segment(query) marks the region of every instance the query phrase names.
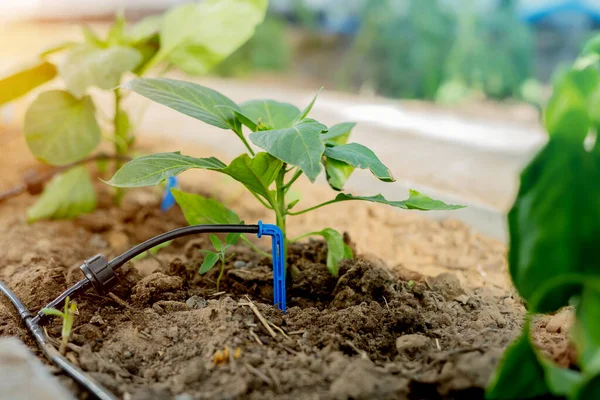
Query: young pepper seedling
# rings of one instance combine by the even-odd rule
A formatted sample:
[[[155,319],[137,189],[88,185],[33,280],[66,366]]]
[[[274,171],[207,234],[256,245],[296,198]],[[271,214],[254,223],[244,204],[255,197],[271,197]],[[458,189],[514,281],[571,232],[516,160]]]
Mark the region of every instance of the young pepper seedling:
[[[232,258],[235,254],[233,253],[228,256],[226,254],[227,250],[234,244],[236,243],[240,235],[239,233],[228,233],[225,239],[225,246],[222,242],[216,235],[212,234],[209,237],[213,246],[216,251],[215,252],[208,250],[199,250],[206,255],[199,271],[200,274],[204,274],[211,270],[219,260],[221,262],[220,271],[216,284],[216,290],[219,291],[220,282],[224,274],[226,261]]]
[[[68,296],[65,301],[64,308],[64,312],[53,308],[46,308],[42,309],[42,312],[47,315],[55,316],[61,318],[63,321],[61,336],[61,342],[60,346],[59,351],[62,355],[65,355],[67,346],[70,339],[72,333],[72,329],[75,315],[77,311],[77,305],[75,302],[71,302]]]

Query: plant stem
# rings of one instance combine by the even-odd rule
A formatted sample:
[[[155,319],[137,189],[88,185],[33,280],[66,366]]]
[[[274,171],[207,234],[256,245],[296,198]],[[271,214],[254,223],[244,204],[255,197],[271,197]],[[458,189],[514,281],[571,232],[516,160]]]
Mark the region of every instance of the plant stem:
[[[238,136],[245,146],[249,152],[252,156],[255,156],[255,153],[244,136],[242,131],[240,127],[239,129],[234,129],[235,134]]]
[[[59,351],[62,356],[65,356],[69,338],[68,336],[62,336],[62,339],[60,344]]]
[[[299,169],[297,169],[295,173],[290,180],[290,181],[286,183],[283,187],[284,192],[287,192],[290,188],[293,183],[302,175],[303,171]]]
[[[224,274],[225,268],[225,261],[224,256],[222,253],[220,256],[221,261],[221,265],[220,272],[217,279],[216,284],[216,289],[218,293],[219,291],[220,282]]]
[[[325,206],[331,204],[338,202],[338,200],[334,199],[328,201],[314,206],[306,209],[295,212],[289,211],[288,210],[287,214],[294,216],[303,214],[314,210]]]
[[[274,207],[276,214],[277,220],[277,224],[282,231],[284,235],[284,241],[287,241],[286,236],[286,215],[287,211],[286,209],[285,200],[284,179],[286,171],[286,166],[285,162],[282,166],[276,179],[276,203]],[[287,244],[286,247],[287,250]]]
[[[272,209],[274,208],[270,205],[258,195],[251,190],[250,191],[250,192],[262,205],[268,209]]]
[[[252,249],[256,252],[260,254],[265,257],[272,258],[271,254],[268,253],[262,250],[252,243],[246,236],[242,234],[241,237],[242,240]]]
[[[311,236],[320,234],[317,232],[309,232],[307,233],[306,233],[291,239],[289,239],[289,242],[295,242],[302,239]]]

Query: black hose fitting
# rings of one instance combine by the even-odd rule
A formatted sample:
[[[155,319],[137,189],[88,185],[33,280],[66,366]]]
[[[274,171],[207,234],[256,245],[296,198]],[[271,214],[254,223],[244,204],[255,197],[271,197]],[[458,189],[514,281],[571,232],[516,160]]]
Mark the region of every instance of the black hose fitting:
[[[93,287],[99,294],[104,295],[108,294],[118,283],[118,279],[112,267],[102,254],[97,254],[84,262],[84,263],[80,268],[84,275],[89,281]]]

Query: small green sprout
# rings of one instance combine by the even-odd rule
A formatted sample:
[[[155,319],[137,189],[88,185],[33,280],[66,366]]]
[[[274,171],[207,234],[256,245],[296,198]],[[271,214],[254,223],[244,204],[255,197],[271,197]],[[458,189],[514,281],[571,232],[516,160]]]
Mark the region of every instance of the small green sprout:
[[[212,234],[209,237],[213,245],[215,252],[208,250],[199,250],[206,255],[199,271],[200,274],[205,274],[213,268],[220,259],[221,262],[221,267],[216,284],[216,290],[219,291],[220,282],[225,270],[225,262],[235,256],[234,252],[228,256],[226,254],[227,250],[234,244],[237,242],[240,237],[240,233],[229,233],[225,239],[225,246],[222,242],[216,235]]]
[[[72,329],[74,321],[74,317],[77,312],[77,304],[74,302],[70,302],[70,298],[68,296],[65,301],[64,307],[64,311],[57,310],[52,308],[45,308],[41,310],[44,314],[58,317],[62,318],[63,322],[62,330],[61,334],[62,338],[59,350],[62,355],[65,355],[67,346],[72,333]]]

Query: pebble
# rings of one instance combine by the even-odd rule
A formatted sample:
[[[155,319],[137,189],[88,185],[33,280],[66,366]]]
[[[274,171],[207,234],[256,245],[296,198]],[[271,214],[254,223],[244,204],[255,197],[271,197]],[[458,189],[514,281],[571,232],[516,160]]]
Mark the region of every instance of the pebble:
[[[399,353],[400,354],[404,354],[413,357],[432,346],[432,341],[430,338],[420,334],[410,334],[401,336],[396,339],[396,347]]]
[[[234,268],[238,269],[242,269],[247,267],[248,265],[248,263],[242,260],[236,260],[233,264]]]
[[[195,295],[186,300],[186,305],[191,309],[201,309],[206,307],[207,305],[207,300],[202,297]]]
[[[573,317],[571,310],[563,310],[556,314],[551,317],[546,326],[546,331],[549,333],[557,333],[561,332],[564,333],[568,331],[572,323]]]

